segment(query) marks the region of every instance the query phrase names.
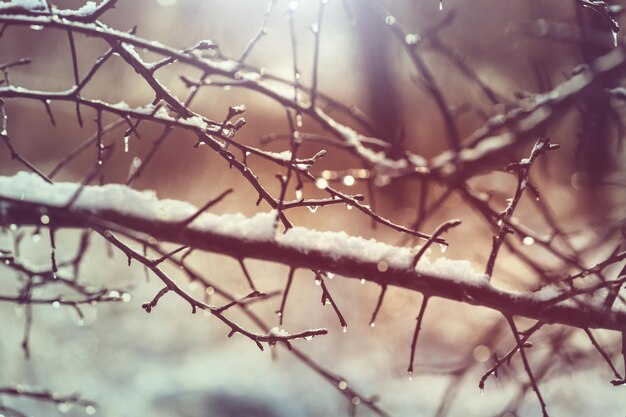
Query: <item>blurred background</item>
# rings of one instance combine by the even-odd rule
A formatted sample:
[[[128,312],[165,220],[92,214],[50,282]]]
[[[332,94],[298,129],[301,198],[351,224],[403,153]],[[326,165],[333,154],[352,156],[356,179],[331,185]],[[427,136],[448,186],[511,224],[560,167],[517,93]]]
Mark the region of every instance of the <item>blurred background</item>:
[[[47,387],[61,393],[77,392],[98,403],[97,415],[175,417],[348,415],[349,404],[337,389],[280,347],[264,353],[244,337],[227,338],[227,329],[215,319],[189,314],[188,305],[175,297],[165,297],[149,316],[139,307],[161,289],[154,277],[147,281],[142,266],[128,266],[122,253],[109,254],[104,243],[95,238],[82,267],[82,282],[130,289],[130,302],[88,307],[81,321],[72,308],[34,307],[31,360],[24,360],[21,349],[24,317],[23,307],[0,303],[0,385],[19,383]],[[430,302],[417,350],[415,374],[410,382],[406,373],[410,342],[422,296],[390,287],[374,328],[369,323],[380,289],[372,284],[338,278],[327,283],[349,324],[345,335],[330,307],[319,304],[320,291],[311,272],[298,271],[288,300],[284,328],[290,331],[327,326],[331,334],[295,345],[365,395],[380,395],[380,407],[396,416],[434,415],[439,410],[450,416],[539,415],[540,410],[532,391],[521,397],[519,410],[514,405],[527,378],[517,358],[480,392],[477,379],[488,369],[493,353],[503,356],[514,343],[506,327],[493,328],[502,318],[488,310],[437,299]],[[383,2],[391,15],[411,33],[420,34],[455,13],[453,22],[440,31],[439,39],[503,100],[495,106],[444,55],[426,46],[422,55],[454,111],[460,137],[465,137],[520,98],[547,91],[567,78],[576,65],[611,48],[612,38],[601,18],[570,0],[547,1],[443,0],[422,1],[396,0]],[[448,148],[441,117],[406,53],[387,26],[365,1],[329,0],[320,33],[319,91],[367,113],[379,138],[431,158]],[[546,132],[562,149],[539,161],[533,179],[574,246],[581,249],[598,239],[592,227],[625,215],[623,150],[612,126],[590,135],[580,133],[580,114],[574,110],[564,115]],[[269,4],[261,0],[122,0],[101,18],[106,25],[125,31],[137,26],[138,36],[182,49],[207,39],[216,43],[224,56],[237,59],[260,30]],[[532,361],[543,371],[539,383],[553,415],[623,416],[626,405],[623,389],[610,386],[611,373],[580,331],[549,326],[533,339]],[[236,192],[213,210],[218,213],[239,212],[249,215],[269,209],[267,205],[256,206],[257,193],[207,147],[194,148],[196,137],[179,129],[169,137],[133,188],[156,190],[161,198],[181,199],[199,206],[229,186]],[[85,127],[78,126],[72,104],[52,102],[55,128],[40,101],[7,100],[10,135],[17,150],[45,173],[96,130],[93,111],[84,109]],[[294,60],[289,27],[291,15],[295,28],[297,63],[303,84],[309,86],[313,71],[314,30],[320,2],[312,0],[278,0],[268,17],[267,31],[245,61],[269,74],[292,80]],[[0,39],[0,64],[29,56],[34,62],[11,71],[11,83],[24,88],[61,91],[73,86],[72,61],[65,31],[10,26]],[[190,108],[212,120],[223,121],[230,106],[245,104],[247,125],[235,136],[240,142],[278,152],[288,149],[286,140],[263,141],[267,135],[290,133],[283,107],[265,96],[243,88],[215,86],[202,89]],[[492,228],[455,193],[420,228],[431,233],[444,219],[461,218],[465,224],[449,233],[446,257],[469,260],[482,271],[491,248]],[[415,221],[420,195],[419,181],[378,179],[370,191],[365,181],[332,184],[349,193],[363,193],[380,214],[404,226]],[[155,93],[120,57],[114,57],[103,66],[82,95],[137,108],[151,103]],[[372,228],[370,219],[339,204],[312,211],[304,207],[289,211],[294,224],[321,230],[337,230],[394,244],[408,243],[387,227]],[[123,152],[123,126],[106,135],[106,143],[117,143],[115,152],[103,171],[106,182],[125,183],[134,158],[145,158],[162,127],[144,123]],[[234,294],[245,295],[249,288],[235,260],[208,253],[193,252],[187,263]],[[494,161],[494,168],[470,180],[471,186],[490,195],[494,208],[503,209],[515,190],[515,177],[502,171],[506,164],[529,154],[531,143],[508,160]],[[538,282],[533,271],[508,251],[503,250],[493,280],[499,286],[520,291],[534,288]],[[538,22],[559,23],[570,29],[582,23],[605,32],[609,47],[587,48],[567,37],[572,34],[563,28],[561,38],[534,31]],[[311,156],[323,148],[329,152],[313,171],[360,169],[360,162],[345,152],[316,142],[304,142],[300,155]],[[283,290],[288,267],[249,260],[249,269],[261,291]],[[108,46],[101,40],[75,35],[80,74],[85,74]],[[195,80],[202,75],[177,63],[157,72],[158,79],[180,98],[187,95],[181,73]],[[94,163],[95,151],[88,151],[61,171],[56,180],[79,181]],[[34,265],[50,262],[48,241],[25,238],[20,249]],[[536,232],[548,229],[529,197],[516,210],[516,219]],[[251,157],[250,165],[273,195],[280,193],[276,166]],[[80,239],[77,231],[59,231],[57,257],[73,257]],[[12,175],[23,168],[0,147],[0,175]],[[559,262],[532,243],[524,248],[528,255],[550,268]],[[278,297],[253,307],[270,322],[277,322]],[[30,416],[54,415],[49,405],[25,401],[18,405]],[[616,359],[619,354],[618,334],[598,332],[597,337]],[[17,276],[1,269],[0,292],[15,292]],[[558,336],[569,340],[558,349],[541,349],[541,342]],[[305,115],[301,132],[324,134],[323,130]],[[590,265],[607,253],[605,248],[584,253]],[[311,183],[303,189],[306,198],[325,195]],[[0,233],[0,248],[12,246],[12,231]],[[53,1],[59,8],[78,8],[84,1]],[[433,202],[447,190],[435,185],[428,199]],[[60,407],[69,416],[85,415],[85,409]],[[158,58],[154,54],[136,50],[147,63]],[[357,406],[357,415],[372,415],[369,410]],[[623,103],[613,106],[618,116],[623,115]],[[609,126],[607,115],[596,123]],[[205,288],[189,287],[200,296]],[[444,256],[434,249],[431,257]]]

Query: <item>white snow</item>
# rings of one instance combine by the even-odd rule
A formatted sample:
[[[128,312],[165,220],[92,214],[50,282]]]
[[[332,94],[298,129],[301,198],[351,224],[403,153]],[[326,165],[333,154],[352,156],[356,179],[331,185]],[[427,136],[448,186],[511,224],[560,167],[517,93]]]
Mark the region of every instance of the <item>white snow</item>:
[[[124,101],[121,101],[119,102],[110,106],[119,110],[126,111],[127,111],[131,110],[130,106],[125,102]]]
[[[13,0],[6,3],[0,4],[0,10],[4,8],[16,7],[20,7],[25,9],[32,10],[44,9],[45,5],[42,0]]]
[[[225,236],[232,236],[249,241],[273,241],[284,247],[295,248],[305,253],[316,251],[324,252],[334,259],[346,258],[364,262],[386,263],[389,268],[409,269],[416,249],[389,245],[372,239],[366,239],[341,232],[318,231],[300,227],[289,229],[285,234],[277,233],[275,225],[276,215],[274,211],[257,214],[249,218],[240,213],[217,215],[210,213],[203,213],[191,223],[190,227],[199,231],[206,231]],[[154,191],[137,191],[116,183],[102,186],[88,186],[84,188],[73,207],[97,213],[103,211],[112,210],[125,215],[162,222],[181,222],[197,212],[197,208],[186,202],[165,199],[160,200]],[[61,183],[49,184],[35,174],[21,172],[12,177],[0,177],[0,197],[17,199],[54,206],[63,206],[71,199],[79,185],[74,183]],[[482,284],[488,284],[485,275],[474,270],[469,261],[448,259],[443,257],[431,261],[427,252],[419,261],[417,271],[445,279]]]
[[[288,337],[289,335],[289,333],[283,329],[281,329],[277,327],[274,327],[270,329],[268,333],[269,336],[280,337]]]
[[[292,155],[291,151],[287,150],[286,151],[280,152],[272,152],[266,151],[263,153],[273,158],[285,161],[291,161]]]
[[[184,118],[184,123],[189,126],[196,127],[201,128],[199,129],[205,130],[208,126],[204,119],[200,116],[192,116],[185,119]]]

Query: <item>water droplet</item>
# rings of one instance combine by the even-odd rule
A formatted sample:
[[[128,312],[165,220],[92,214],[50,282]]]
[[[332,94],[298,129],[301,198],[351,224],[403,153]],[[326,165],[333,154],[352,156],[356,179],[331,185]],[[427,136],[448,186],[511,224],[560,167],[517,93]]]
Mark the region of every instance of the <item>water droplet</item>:
[[[124,152],[127,153],[128,153],[129,149],[129,136],[125,136],[124,139]]]
[[[305,336],[304,340],[305,339],[307,341],[311,341],[313,338],[313,336]]]
[[[527,236],[523,238],[523,244],[527,246],[533,245],[535,241],[533,237],[529,236]]]
[[[612,32],[613,36],[614,46],[616,49],[618,45],[618,32],[614,31]]]
[[[407,34],[405,37],[405,43],[409,45],[411,45],[416,44],[419,40],[420,39],[419,35],[415,34]]]
[[[48,225],[50,222],[50,217],[44,214],[40,218],[40,222],[44,225]]]
[[[343,333],[346,333],[347,331],[347,325],[344,325],[342,328]]]
[[[409,371],[408,374],[408,380],[411,381],[412,381],[413,376],[413,372],[411,371]]]
[[[443,0],[439,0],[439,10],[442,11],[443,11]]]
[[[342,181],[344,185],[349,186],[351,186],[355,184],[355,179],[354,177],[350,175],[346,175],[343,179]]]
[[[38,233],[34,233],[32,236],[32,241],[35,242],[39,242],[41,239],[41,235]]]
[[[346,381],[344,380],[340,380],[338,384],[338,388],[341,390],[345,390],[346,389],[348,385]]]
[[[330,281],[331,280],[334,278],[335,274],[331,272],[327,272],[326,275]]]
[[[303,126],[303,118],[301,113],[297,113],[296,116],[296,125],[299,129],[300,128]]]
[[[348,210],[352,210],[353,206],[350,204],[346,204],[347,211]]]
[[[125,302],[130,302],[132,297],[129,293],[125,293],[123,294],[122,295],[122,301]]]
[[[379,261],[377,265],[377,268],[379,272],[385,272],[388,270],[388,266],[387,262],[383,261]]]
[[[395,23],[395,19],[392,15],[388,15],[385,19],[385,23],[390,26],[394,24]]]
[[[110,292],[109,290],[108,296],[112,298],[119,298],[121,294],[116,290],[111,290]]]
[[[480,388],[480,392],[481,396],[484,396],[484,389],[482,388]]]
[[[88,415],[94,415],[96,412],[95,406],[89,405],[85,407],[85,413]]]
[[[60,308],[60,303],[59,301],[55,301],[52,303],[52,307],[56,309]]]
[[[207,295],[211,295],[214,294],[215,291],[213,287],[209,286],[210,287],[207,287],[205,292],[206,292]]]
[[[322,285],[321,284],[321,279],[317,277],[316,276],[315,283],[318,286]]]
[[[299,188],[295,190],[295,195],[297,200],[303,199],[302,198],[303,194],[302,189]]]
[[[18,228],[17,224],[10,224],[9,229],[14,232],[15,230],[16,232]]]
[[[439,244],[439,247],[442,254],[446,252],[447,248],[448,247],[444,244]]]
[[[311,213],[315,213],[317,210],[319,206],[307,206],[307,207]]]
[[[44,26],[40,25],[30,25],[30,29],[32,30],[39,31],[44,29]]]
[[[359,397],[358,396],[354,396],[352,399],[352,403],[355,405],[359,405],[361,401]]]
[[[376,326],[375,322],[371,322],[370,325],[371,328],[374,328]]]
[[[360,279],[360,284],[363,285],[365,284],[366,280],[364,279]]]
[[[295,0],[291,0],[288,4],[288,6],[289,10],[293,11],[297,9],[298,5],[298,2]]]
[[[328,185],[328,181],[324,178],[318,178],[315,183],[316,187],[320,189],[326,189]]]

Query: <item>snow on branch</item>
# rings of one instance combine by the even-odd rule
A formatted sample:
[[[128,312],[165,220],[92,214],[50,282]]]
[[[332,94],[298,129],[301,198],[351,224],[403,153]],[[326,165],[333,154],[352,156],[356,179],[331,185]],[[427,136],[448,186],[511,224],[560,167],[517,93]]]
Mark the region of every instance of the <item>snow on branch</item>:
[[[239,214],[217,215],[203,212],[188,226],[183,221],[198,211],[193,205],[182,201],[158,199],[154,192],[133,190],[123,185],[82,186],[72,183],[47,183],[37,175],[21,172],[12,177],[0,177],[0,222],[6,226],[13,223],[24,225],[41,225],[43,214],[54,228],[63,227],[92,228],[139,232],[163,241],[179,243],[195,249],[205,250],[238,258],[250,258],[277,262],[297,268],[328,271],[350,278],[363,279],[385,286],[392,285],[435,296],[486,307],[499,311],[508,316],[517,315],[552,323],[557,323],[584,328],[599,328],[619,330],[626,328],[626,312],[618,302],[611,309],[584,291],[561,291],[549,286],[539,292],[517,293],[498,288],[491,284],[485,274],[475,271],[469,261],[448,259],[443,257],[434,260],[422,255],[416,269],[411,268],[416,251],[411,248],[393,246],[380,242],[349,235],[343,232],[322,232],[299,227],[290,228],[284,234],[277,230],[274,212],[261,213],[249,218]],[[591,295],[621,285],[624,278],[595,287]],[[66,205],[78,191],[80,193],[71,206]]]

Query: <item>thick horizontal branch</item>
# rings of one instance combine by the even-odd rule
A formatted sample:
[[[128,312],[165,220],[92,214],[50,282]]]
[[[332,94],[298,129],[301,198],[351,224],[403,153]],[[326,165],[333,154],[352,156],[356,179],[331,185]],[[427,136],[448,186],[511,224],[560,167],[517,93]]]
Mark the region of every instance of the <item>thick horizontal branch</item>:
[[[180,223],[198,210],[193,205],[181,201],[159,200],[154,193],[136,191],[120,185],[94,186],[85,187],[70,209],[66,204],[79,185],[68,183],[49,184],[33,174],[22,173],[12,177],[0,177],[0,224],[41,225],[42,213],[53,227],[101,228],[147,234],[161,241],[174,242],[191,247],[237,258],[249,258],[277,262],[296,268],[328,271],[348,278],[365,279],[385,286],[392,285],[425,294],[487,307],[509,316],[514,315],[527,317],[549,323],[556,323],[583,328],[626,329],[626,311],[608,309],[578,291],[572,300],[565,292],[512,293],[493,286],[484,275],[473,270],[469,262],[442,258],[432,261],[426,256],[421,258],[417,269],[410,267],[415,250],[348,235],[342,232],[321,232],[298,227],[291,228],[284,234],[276,229],[275,213],[261,213],[249,219],[240,214],[215,215],[208,213],[203,214],[185,228]],[[607,286],[620,286],[619,281],[612,281]]]

